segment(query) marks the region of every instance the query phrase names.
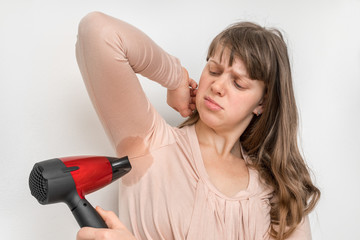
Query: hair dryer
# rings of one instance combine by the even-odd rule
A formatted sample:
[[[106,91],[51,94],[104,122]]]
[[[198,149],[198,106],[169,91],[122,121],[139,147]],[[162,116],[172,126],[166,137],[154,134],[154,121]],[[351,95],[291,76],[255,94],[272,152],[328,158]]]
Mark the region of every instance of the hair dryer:
[[[120,178],[131,170],[131,166],[128,157],[118,158],[99,156],[77,156],[73,157],[57,158],[36,163],[31,172],[29,178],[29,185],[32,195],[37,199],[40,204],[49,204],[61,202],[65,202],[72,212],[80,227],[86,226],[100,228],[107,228],[107,226],[102,218],[86,199],[84,196],[99,189]]]

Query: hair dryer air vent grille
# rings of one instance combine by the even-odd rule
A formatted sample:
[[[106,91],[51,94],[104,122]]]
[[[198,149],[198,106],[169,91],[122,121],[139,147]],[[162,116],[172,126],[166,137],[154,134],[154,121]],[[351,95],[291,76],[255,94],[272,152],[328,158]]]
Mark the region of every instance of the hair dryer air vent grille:
[[[43,169],[41,166],[37,165],[36,164],[30,174],[29,181],[29,185],[31,192],[31,193],[38,201],[42,203],[43,202],[47,199],[47,191],[48,193],[47,180],[42,176]]]

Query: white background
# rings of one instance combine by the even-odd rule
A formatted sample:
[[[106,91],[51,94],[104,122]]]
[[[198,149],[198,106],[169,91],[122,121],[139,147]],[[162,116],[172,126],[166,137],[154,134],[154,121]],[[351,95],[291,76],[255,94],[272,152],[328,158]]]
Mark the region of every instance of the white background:
[[[56,157],[90,154],[99,155],[115,155],[93,110],[78,70],[74,52],[78,21],[90,11],[101,11],[132,23],[148,34],[166,50],[180,59],[193,78],[198,79],[205,62],[207,48],[212,38],[226,26],[238,20],[251,20],[266,26],[273,26],[284,30],[289,48],[293,70],[297,101],[300,114],[300,141],[305,157],[315,176],[314,180],[322,191],[321,201],[311,216],[313,239],[360,239],[360,165],[359,161],[360,133],[360,0],[319,1],[249,1],[193,1],[151,1],[147,0],[127,1],[63,1],[0,0],[0,187],[0,239],[24,239],[29,240],[50,239],[55,240],[74,239],[79,226],[64,203],[42,206],[29,194],[28,177],[32,167],[36,162]],[[159,86],[142,79],[145,90],[162,115],[173,125],[183,120],[165,104],[166,91]],[[94,205],[100,205],[106,209],[117,211],[117,183],[113,184],[86,197]]]

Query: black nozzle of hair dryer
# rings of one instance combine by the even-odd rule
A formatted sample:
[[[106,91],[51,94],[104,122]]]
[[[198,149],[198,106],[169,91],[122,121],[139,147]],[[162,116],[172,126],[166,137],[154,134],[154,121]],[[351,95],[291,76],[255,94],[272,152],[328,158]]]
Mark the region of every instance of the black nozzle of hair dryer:
[[[35,164],[30,174],[29,181],[29,186],[32,194],[42,205],[61,202],[65,202],[72,212],[80,227],[86,226],[100,228],[107,228],[106,224],[97,212],[85,198],[84,196],[99,189],[120,178],[131,170],[131,166],[128,157],[118,158],[95,156],[83,156],[79,157],[72,157],[52,159],[40,162]]]

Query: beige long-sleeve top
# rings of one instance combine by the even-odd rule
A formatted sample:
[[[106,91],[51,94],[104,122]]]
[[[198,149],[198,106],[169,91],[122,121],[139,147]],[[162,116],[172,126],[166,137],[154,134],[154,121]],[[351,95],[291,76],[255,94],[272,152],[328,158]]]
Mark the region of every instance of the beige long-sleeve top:
[[[194,126],[188,126],[180,129],[167,124],[147,99],[136,76],[139,73],[169,89],[176,89],[180,82],[182,72],[179,60],[164,51],[142,32],[129,24],[101,13],[90,13],[80,22],[77,46],[77,59],[85,83],[93,104],[105,129],[119,156],[129,155],[133,170],[122,178],[119,194],[119,218],[133,233],[137,239],[181,239],[196,240],[269,239],[268,232],[270,224],[270,207],[269,202],[272,192],[259,178],[257,171],[249,168],[249,183],[247,188],[232,197],[225,196],[211,183],[204,166],[197,137]],[[291,239],[311,239],[308,220],[306,219],[293,235]]]

